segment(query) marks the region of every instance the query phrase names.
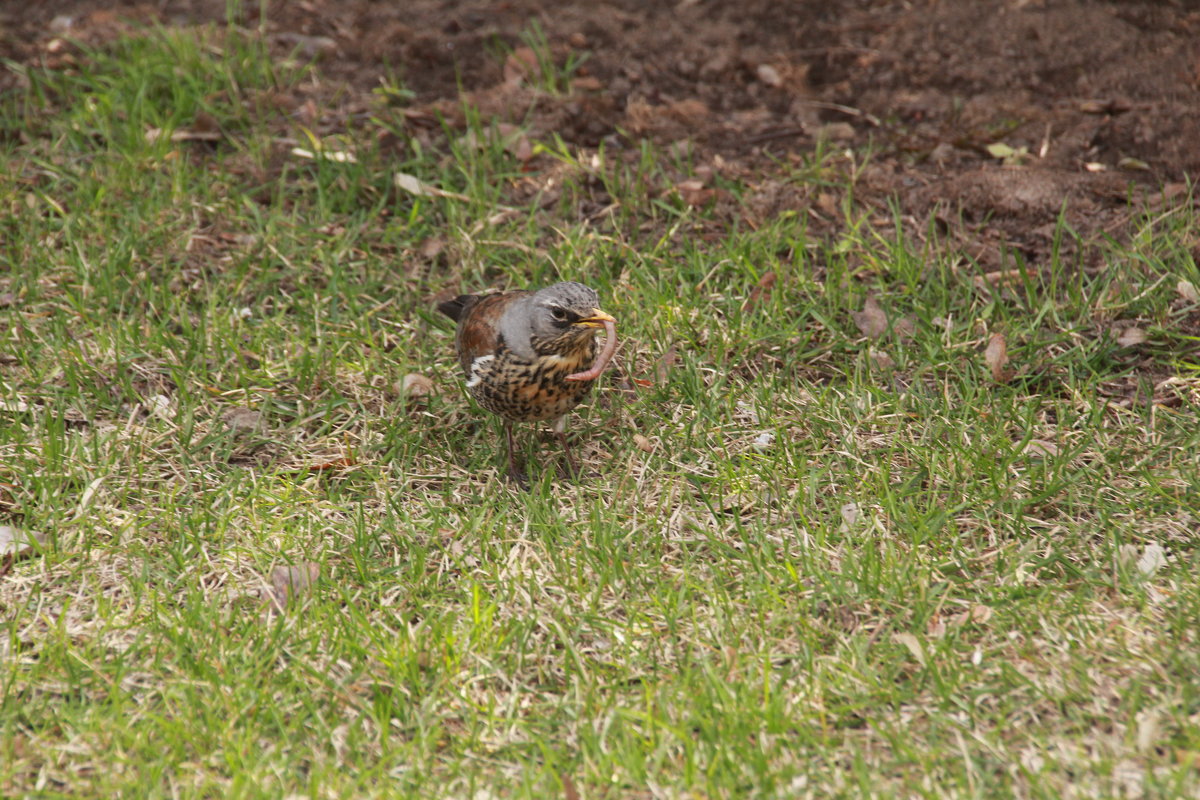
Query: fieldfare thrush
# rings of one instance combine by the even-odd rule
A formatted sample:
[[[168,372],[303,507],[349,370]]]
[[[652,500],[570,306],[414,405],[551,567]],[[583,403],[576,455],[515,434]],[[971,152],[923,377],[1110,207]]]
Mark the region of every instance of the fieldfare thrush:
[[[616,350],[615,319],[600,309],[597,292],[577,282],[561,282],[537,291],[518,290],[482,295],[464,295],[438,304],[438,309],[457,322],[456,349],[470,395],[484,408],[503,418],[511,477],[520,484],[524,481],[515,459],[512,423],[554,420],[553,428],[563,446],[569,468],[576,477],[580,475],[565,435],[565,415],[585,397]],[[594,333],[604,328],[607,340],[598,357]]]

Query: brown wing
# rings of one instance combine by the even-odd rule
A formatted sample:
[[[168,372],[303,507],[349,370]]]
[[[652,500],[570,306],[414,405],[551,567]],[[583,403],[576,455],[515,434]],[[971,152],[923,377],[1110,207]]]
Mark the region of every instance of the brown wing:
[[[484,295],[471,295],[457,298],[463,302],[456,337],[456,347],[460,362],[465,374],[470,376],[472,361],[481,356],[494,354],[498,348],[499,330],[499,320],[510,303],[519,297],[530,293],[523,290],[516,290],[500,294]]]

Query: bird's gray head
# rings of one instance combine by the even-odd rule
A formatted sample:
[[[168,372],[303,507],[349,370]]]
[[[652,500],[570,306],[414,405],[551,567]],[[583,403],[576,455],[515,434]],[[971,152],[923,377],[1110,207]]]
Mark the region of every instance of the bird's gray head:
[[[576,282],[561,282],[542,289],[527,297],[515,319],[502,321],[502,331],[509,346],[520,352],[527,341],[532,349],[551,343],[590,337],[595,330],[603,327],[606,320],[611,321],[611,317],[599,309],[599,297],[593,289]],[[521,353],[529,357],[531,353]]]

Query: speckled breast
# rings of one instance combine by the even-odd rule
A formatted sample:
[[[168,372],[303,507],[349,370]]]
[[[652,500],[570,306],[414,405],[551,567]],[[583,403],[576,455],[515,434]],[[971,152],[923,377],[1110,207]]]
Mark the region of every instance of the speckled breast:
[[[565,376],[587,369],[594,356],[595,344],[589,340],[588,345],[569,355],[538,356],[533,362],[521,358],[507,349],[502,349],[484,364],[478,365],[467,385],[469,393],[483,408],[512,421],[529,422],[553,419],[564,415],[577,405],[591,389],[594,381],[567,381]]]

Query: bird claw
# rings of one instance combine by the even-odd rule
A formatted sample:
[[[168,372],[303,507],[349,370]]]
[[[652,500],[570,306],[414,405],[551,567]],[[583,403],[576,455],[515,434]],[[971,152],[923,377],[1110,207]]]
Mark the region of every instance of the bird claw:
[[[514,469],[510,469],[505,475],[507,480],[516,488],[526,492],[530,491],[530,486],[526,474],[522,471]]]

